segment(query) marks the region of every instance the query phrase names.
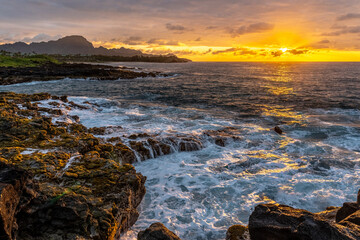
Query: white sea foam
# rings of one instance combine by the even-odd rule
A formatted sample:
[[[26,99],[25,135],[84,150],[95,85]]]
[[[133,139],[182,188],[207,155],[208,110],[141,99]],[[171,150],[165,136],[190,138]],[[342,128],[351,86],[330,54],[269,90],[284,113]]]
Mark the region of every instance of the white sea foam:
[[[89,101],[90,109],[70,109],[64,114],[80,116],[80,122],[88,127],[121,126],[113,129],[107,136],[128,136],[135,133],[145,133],[158,136],[170,136],[185,135],[198,136],[206,147],[199,151],[189,152],[175,152],[170,155],[162,156],[135,164],[136,169],[147,177],[146,187],[147,192],[140,208],[140,217],[136,224],[121,239],[135,239],[138,231],[144,229],[154,222],[160,221],[183,239],[224,239],[227,228],[234,224],[247,224],[249,215],[256,204],[273,201],[312,211],[320,211],[331,205],[339,206],[346,201],[353,201],[360,182],[359,176],[360,172],[359,164],[360,160],[359,147],[357,143],[359,132],[354,127],[331,124],[331,117],[327,117],[327,123],[323,123],[324,118],[328,113],[303,113],[308,125],[295,127],[283,126],[287,133],[280,136],[266,125],[240,122],[229,119],[215,117],[204,111],[148,104],[144,105],[133,105],[100,98],[74,97],[68,99],[84,106]],[[227,127],[235,128],[231,132],[237,139],[229,138],[224,148],[201,136],[205,131],[223,129]],[[336,112],[352,119],[352,124],[358,124],[356,113]]]

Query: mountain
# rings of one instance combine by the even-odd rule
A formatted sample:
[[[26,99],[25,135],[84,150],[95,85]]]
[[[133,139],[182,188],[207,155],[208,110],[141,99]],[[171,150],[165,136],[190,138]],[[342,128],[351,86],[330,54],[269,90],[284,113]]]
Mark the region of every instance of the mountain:
[[[23,42],[17,42],[13,44],[6,44],[0,45],[0,50],[13,53],[26,53],[49,54],[72,55],[93,55],[116,56],[132,57],[135,56],[147,56],[147,55],[138,50],[128,49],[122,47],[118,49],[109,49],[102,47],[95,48],[87,39],[81,36],[73,35],[74,36],[69,36],[53,41],[34,43],[27,44]]]

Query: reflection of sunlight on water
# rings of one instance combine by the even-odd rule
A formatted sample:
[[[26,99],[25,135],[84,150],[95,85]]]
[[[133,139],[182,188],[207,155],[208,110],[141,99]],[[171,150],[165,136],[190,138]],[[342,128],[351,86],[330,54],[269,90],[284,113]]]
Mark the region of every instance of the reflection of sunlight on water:
[[[276,95],[286,95],[293,94],[293,88],[288,87],[284,87],[270,86],[266,86],[268,87],[268,91],[273,94]]]
[[[290,70],[290,66],[287,64],[277,64],[273,70],[273,75],[265,77],[267,81],[265,87],[270,94],[278,96],[287,95],[296,95],[292,86],[289,86],[293,81]],[[293,111],[293,109],[284,107],[283,105],[272,106],[268,105],[261,106],[264,116],[267,116],[281,118],[288,124],[297,124],[304,125],[305,117],[297,112]]]
[[[299,124],[303,126],[305,125],[307,117],[300,113],[292,110],[291,108],[286,108],[283,106],[277,106],[263,105],[262,108],[262,115],[265,116],[281,118],[284,122],[289,125],[294,124]]]

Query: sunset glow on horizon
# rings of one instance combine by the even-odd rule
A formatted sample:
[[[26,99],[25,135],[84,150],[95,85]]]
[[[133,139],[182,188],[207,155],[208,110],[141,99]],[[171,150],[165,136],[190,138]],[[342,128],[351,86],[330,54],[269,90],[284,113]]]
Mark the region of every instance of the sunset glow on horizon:
[[[35,0],[31,1],[17,0],[6,5],[0,9],[0,44],[19,41],[30,42],[46,41],[69,35],[83,35],[97,47],[116,48],[122,47],[140,50],[149,54],[173,54],[196,61],[360,61],[360,14],[360,2],[353,0],[327,1],[323,0],[289,1],[238,1],[224,0],[219,11],[219,2],[213,0],[187,1],[122,1],[108,0],[100,2],[96,0],[86,1],[55,1]],[[23,10],[17,9],[21,3]],[[37,12],[41,13],[41,17],[37,16]]]

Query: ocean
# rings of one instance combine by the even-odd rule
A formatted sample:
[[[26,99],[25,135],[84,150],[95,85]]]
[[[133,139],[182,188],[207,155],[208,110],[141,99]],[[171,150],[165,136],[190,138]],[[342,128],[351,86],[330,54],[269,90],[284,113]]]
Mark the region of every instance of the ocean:
[[[137,232],[148,227],[151,223],[160,222],[185,240],[224,239],[226,230],[233,224],[247,224],[249,216],[257,204],[275,202],[315,212],[322,211],[329,206],[341,206],[343,202],[355,200],[360,181],[360,63],[208,63],[194,62],[172,64],[150,63],[108,63],[113,66],[125,66],[137,71],[158,71],[167,73],[170,77],[147,78],[111,81],[102,81],[79,79],[26,83],[0,87],[0,91],[12,91],[22,93],[48,92],[54,95],[68,95],[69,99],[79,104],[92,103],[91,109],[71,109],[66,114],[79,116],[82,124],[88,127],[112,126],[113,130],[101,138],[119,136],[127,143],[131,134],[145,133],[143,141],[150,137],[162,140],[181,138],[193,139],[197,145],[182,151],[174,144],[168,156],[151,150],[151,158],[134,163],[135,169],[147,177],[146,187],[147,192],[140,207],[140,216],[136,224],[121,239],[136,239]],[[284,132],[281,136],[272,129],[278,125]]]

